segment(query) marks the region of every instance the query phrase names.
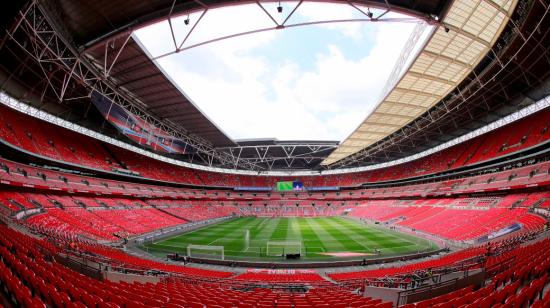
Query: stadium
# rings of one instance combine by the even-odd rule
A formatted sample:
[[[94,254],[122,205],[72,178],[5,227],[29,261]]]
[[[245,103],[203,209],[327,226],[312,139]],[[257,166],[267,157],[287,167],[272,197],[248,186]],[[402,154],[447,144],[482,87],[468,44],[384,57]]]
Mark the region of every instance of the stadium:
[[[550,4],[544,0],[366,0],[348,1],[96,0],[20,0],[1,5],[0,58],[0,307],[431,307],[550,307]]]

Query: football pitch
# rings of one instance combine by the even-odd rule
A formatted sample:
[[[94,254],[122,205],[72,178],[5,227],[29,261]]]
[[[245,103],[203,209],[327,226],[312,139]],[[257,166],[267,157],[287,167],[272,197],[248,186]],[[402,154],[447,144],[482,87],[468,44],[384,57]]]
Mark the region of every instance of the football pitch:
[[[276,218],[240,217],[212,225],[158,241],[146,244],[145,248],[150,252],[159,255],[176,252],[186,255],[188,245],[223,246],[225,259],[243,260],[250,259],[280,260],[284,254],[300,252],[302,260],[340,260],[384,257],[414,253],[437,249],[435,244],[427,240],[372,225],[367,225],[362,222],[343,217],[298,218],[299,217]],[[210,250],[198,248],[192,248],[191,256],[210,258],[219,258],[221,250]]]

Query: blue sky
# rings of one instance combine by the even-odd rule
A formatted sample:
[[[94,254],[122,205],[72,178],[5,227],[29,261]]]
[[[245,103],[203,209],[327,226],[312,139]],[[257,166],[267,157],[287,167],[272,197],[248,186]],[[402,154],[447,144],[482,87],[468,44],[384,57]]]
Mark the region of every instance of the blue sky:
[[[383,88],[397,58],[414,27],[413,23],[355,22],[306,26],[263,32],[229,39],[196,47],[157,60],[158,65],[162,67],[196,105],[232,139],[275,138],[282,140],[344,140],[360,123],[378,102]],[[222,8],[208,11],[192,33],[184,46],[234,33],[273,26],[273,23],[257,5],[244,5],[237,7]],[[290,20],[290,24],[309,21],[362,18],[362,14],[350,6],[344,5],[304,3]],[[135,35],[153,57],[172,51],[174,47],[167,21],[136,31]],[[183,22],[186,16],[173,20],[177,41],[181,42],[189,30],[198,19],[199,13],[189,15],[191,22],[187,27]],[[264,5],[278,20],[282,20],[292,9],[294,3],[283,3],[284,14],[276,14],[276,3]]]

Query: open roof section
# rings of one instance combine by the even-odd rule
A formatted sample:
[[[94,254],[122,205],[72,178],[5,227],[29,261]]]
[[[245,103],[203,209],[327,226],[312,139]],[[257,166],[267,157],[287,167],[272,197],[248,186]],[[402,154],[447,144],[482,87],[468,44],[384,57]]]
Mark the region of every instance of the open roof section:
[[[455,0],[438,28],[398,83],[357,129],[334,151],[323,161],[321,165],[330,165],[364,149],[373,144],[385,138],[414,120],[438,103],[461,83],[489,51],[506,25],[517,3],[516,0],[487,1],[483,0]]]
[[[215,147],[224,147],[235,145],[232,140],[191,101],[166,75],[144,50],[131,34],[134,30],[156,22],[191,12],[206,11],[214,8],[247,3],[260,3],[255,1],[169,1],[153,0],[144,2],[131,0],[97,1],[92,2],[86,1],[45,0],[43,4],[48,10],[51,18],[58,26],[58,30],[77,48],[85,53],[99,69],[105,72],[107,76],[136,100],[136,104],[156,118],[206,140]],[[347,5],[357,5],[390,10],[425,19],[432,19],[441,14],[447,0],[433,1],[424,0],[410,1],[395,1],[327,1]],[[296,1],[298,7],[302,1]]]

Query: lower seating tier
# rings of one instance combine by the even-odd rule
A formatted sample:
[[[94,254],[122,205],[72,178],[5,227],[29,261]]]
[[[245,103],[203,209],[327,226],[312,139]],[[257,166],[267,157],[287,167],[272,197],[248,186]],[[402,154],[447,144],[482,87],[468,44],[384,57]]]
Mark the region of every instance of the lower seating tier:
[[[11,298],[17,306],[36,307],[112,307],[265,307],[360,307],[387,308],[392,307],[391,303],[382,303],[382,301],[353,294],[349,291],[335,287],[314,288],[304,293],[291,293],[253,287],[243,290],[232,289],[230,283],[211,283],[186,279],[182,280],[172,279],[155,283],[139,283],[113,282],[106,280],[97,280],[78,273],[62,265],[51,258],[52,251],[48,242],[34,239],[0,225],[0,285],[6,289]]]
[[[62,234],[67,237],[85,236],[91,239],[112,241],[169,227],[218,218],[237,216],[283,217],[347,216],[381,222],[409,231],[420,231],[441,238],[457,241],[474,241],[506,229],[513,231],[517,230],[538,231],[542,230],[546,222],[544,218],[531,212],[530,208],[521,206],[525,201],[530,207],[534,204],[542,208],[548,197],[547,193],[515,194],[505,196],[470,198],[462,198],[395,199],[342,202],[338,204],[312,204],[306,201],[270,202],[252,201],[248,202],[234,201],[230,203],[213,200],[207,201],[148,198],[79,196],[62,194],[50,195],[38,193],[11,191],[0,191],[0,207],[8,212],[12,209],[33,209],[41,212],[23,220],[30,228],[49,235]]]
[[[519,228],[530,231],[538,231],[543,229],[546,222],[544,218],[530,212],[528,208],[522,207],[515,207],[515,204],[507,204],[507,208],[502,204],[515,195],[511,195],[504,197],[495,197],[490,207],[481,207],[477,205],[479,201],[474,198],[461,198],[445,199],[407,200],[386,200],[380,201],[372,200],[352,209],[349,215],[374,221],[383,222],[411,230],[421,231],[443,238],[458,241],[475,240],[507,228]]]

